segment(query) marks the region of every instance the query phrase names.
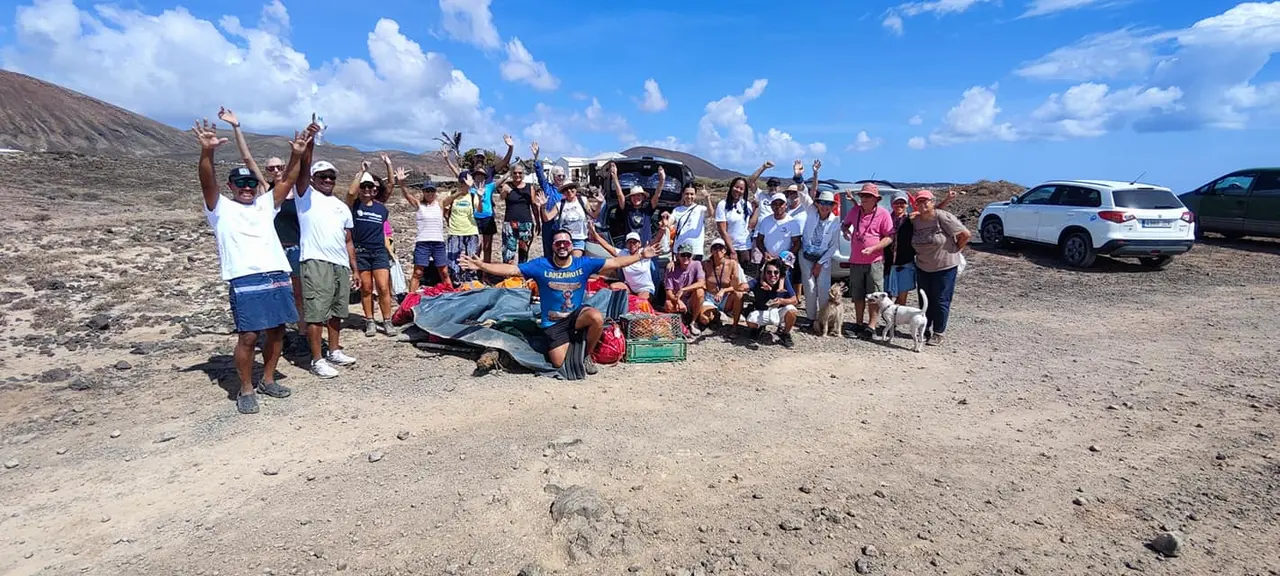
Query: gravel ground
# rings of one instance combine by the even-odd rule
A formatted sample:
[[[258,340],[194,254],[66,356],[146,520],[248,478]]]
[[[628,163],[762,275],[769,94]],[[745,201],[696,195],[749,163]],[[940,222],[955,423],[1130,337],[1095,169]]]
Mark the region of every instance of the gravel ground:
[[[684,364],[622,365],[575,383],[505,373],[473,378],[471,359],[427,354],[391,339],[346,332],[343,339],[360,364],[325,383],[308,376],[297,356],[280,370],[294,397],[264,400],[260,415],[238,416],[229,397],[232,340],[213,242],[203,222],[190,163],[0,155],[0,194],[10,212],[0,223],[0,391],[0,574],[27,574],[631,574],[1280,574],[1280,457],[1275,436],[1280,412],[1274,327],[1280,318],[1280,243],[1209,240],[1158,273],[1104,259],[1091,271],[1062,270],[1047,249],[971,250],[945,345],[913,354],[900,339],[893,345],[799,335],[794,351],[771,345],[751,347],[713,333],[693,344]],[[398,232],[412,230],[411,215],[401,203],[393,207]]]

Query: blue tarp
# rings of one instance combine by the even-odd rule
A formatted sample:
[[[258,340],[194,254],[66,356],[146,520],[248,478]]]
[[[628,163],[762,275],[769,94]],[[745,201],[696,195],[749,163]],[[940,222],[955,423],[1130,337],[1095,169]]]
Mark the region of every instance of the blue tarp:
[[[447,293],[421,301],[414,309],[414,322],[417,327],[434,336],[486,349],[497,349],[507,352],[516,363],[537,373],[551,376],[559,372],[546,359],[547,341],[538,323],[539,307],[531,302],[531,290],[520,288],[489,288],[453,293]],[[582,304],[602,310],[608,318],[616,318],[626,312],[626,295],[612,290],[601,290],[587,297]]]

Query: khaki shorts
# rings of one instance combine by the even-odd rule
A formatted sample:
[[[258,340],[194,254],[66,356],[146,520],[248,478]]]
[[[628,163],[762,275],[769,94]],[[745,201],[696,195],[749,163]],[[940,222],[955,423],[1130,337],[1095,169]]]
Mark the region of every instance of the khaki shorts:
[[[334,264],[325,260],[303,260],[300,265],[302,279],[303,313],[303,322],[316,324],[325,322],[333,318],[346,319],[349,313],[351,286],[351,272],[347,267]]]
[[[884,290],[884,267],[882,262],[876,262],[872,264],[851,264],[848,282],[849,286],[849,295],[852,301],[858,302],[865,301],[866,295]]]

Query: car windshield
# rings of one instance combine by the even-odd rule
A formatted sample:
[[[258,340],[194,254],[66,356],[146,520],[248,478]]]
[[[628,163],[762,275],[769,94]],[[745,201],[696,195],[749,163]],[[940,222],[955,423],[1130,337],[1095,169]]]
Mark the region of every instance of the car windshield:
[[[1114,201],[1117,208],[1145,209],[1176,209],[1184,207],[1180,200],[1171,192],[1165,190],[1149,189],[1130,189],[1126,190],[1117,190],[1113,192]]]
[[[680,193],[683,186],[682,173],[678,165],[671,165],[661,164],[651,161],[645,162],[618,162],[618,179],[625,193],[634,185],[639,185],[648,190],[652,190],[657,187],[659,179],[657,172],[658,165],[666,167],[666,179],[663,190],[668,193]]]

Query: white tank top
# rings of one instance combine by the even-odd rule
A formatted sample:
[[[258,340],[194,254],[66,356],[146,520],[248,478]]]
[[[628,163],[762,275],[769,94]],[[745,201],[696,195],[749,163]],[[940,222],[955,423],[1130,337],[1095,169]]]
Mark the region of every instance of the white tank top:
[[[587,219],[587,215],[580,202],[564,200],[561,206],[561,215],[560,213],[561,226],[569,231],[570,235],[573,240],[585,240],[588,238]]]
[[[431,204],[420,204],[415,215],[417,231],[416,242],[445,242],[444,227],[444,218],[442,208],[438,201]]]

